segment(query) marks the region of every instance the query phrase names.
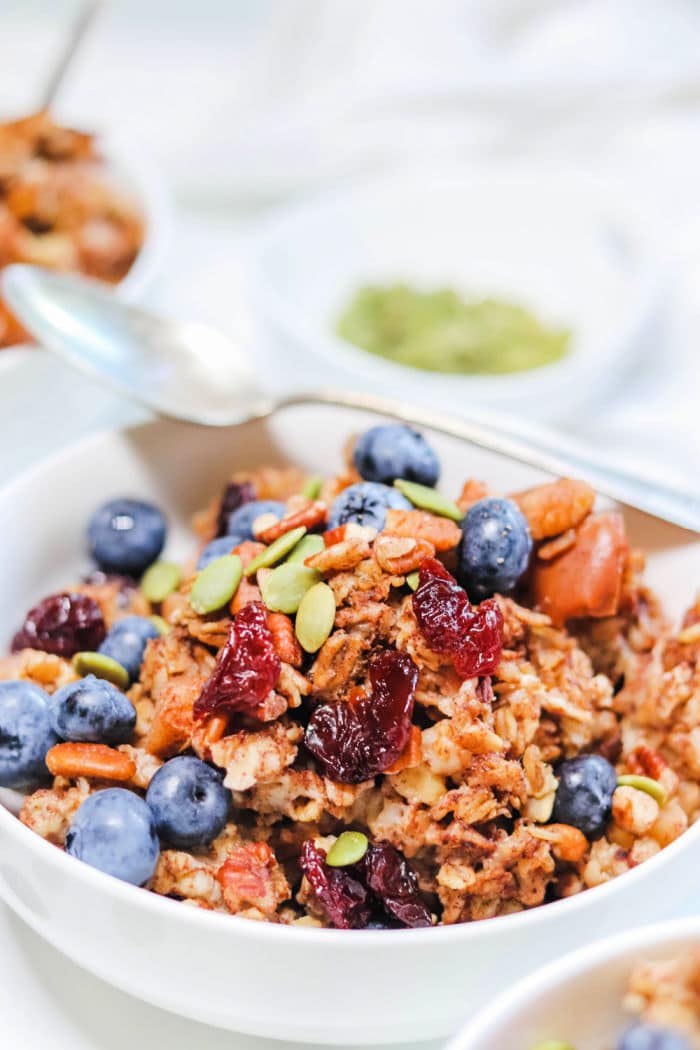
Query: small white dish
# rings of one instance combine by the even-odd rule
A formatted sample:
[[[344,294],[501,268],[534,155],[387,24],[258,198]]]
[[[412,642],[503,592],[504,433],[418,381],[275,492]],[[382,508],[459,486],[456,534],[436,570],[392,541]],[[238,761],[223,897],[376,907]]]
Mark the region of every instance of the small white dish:
[[[578,1050],[597,1050],[612,1046],[634,1018],[623,1010],[623,1000],[633,965],[644,959],[663,960],[681,956],[690,949],[700,949],[700,918],[694,917],[650,926],[597,942],[584,950],[571,953],[540,969],[499,996],[465,1024],[444,1050],[529,1050],[549,1040],[570,1044]]]
[[[270,353],[268,372],[273,377],[280,366],[278,348],[269,347],[280,334],[290,345],[285,369],[298,382],[299,373],[324,375],[391,396],[413,397],[455,413],[487,405],[542,419],[565,419],[614,383],[641,354],[664,301],[664,283],[647,231],[625,196],[609,183],[575,173],[511,166],[437,174],[423,171],[394,175],[340,189],[283,209],[264,222],[251,239],[252,301],[264,328],[261,353]],[[531,371],[499,376],[444,375],[398,365],[355,347],[335,334],[338,316],[356,289],[367,283],[405,281],[420,288],[452,287],[469,297],[498,296],[528,305],[546,322],[572,329],[571,351],[562,361]]]
[[[77,861],[38,837],[0,805],[0,895],[34,930],[96,976],[152,1004],[213,1025],[262,1036],[309,1043],[368,1044],[425,1039],[447,1034],[462,1018],[536,966],[591,939],[678,912],[695,887],[700,853],[700,823],[649,861],[616,880],[576,896],[523,913],[459,926],[397,931],[344,931],[272,925],[199,910],[135,889]],[[188,520],[234,470],[269,463],[294,462],[311,472],[335,473],[341,465],[344,438],[378,421],[377,413],[342,405],[298,404],[278,411],[270,418],[227,429],[203,428],[163,421],[121,431],[98,434],[50,458],[0,490],[0,549],[6,552],[0,596],[0,652],[7,645],[24,611],[40,598],[77,578],[88,566],[82,543],[86,519],[102,500],[125,493],[148,498],[164,508],[172,525],[166,555],[180,558],[193,550]],[[630,510],[626,514],[631,541],[649,552],[649,579],[676,617],[691,600],[700,571],[700,539]],[[496,490],[510,491],[538,483],[543,474],[469,445],[437,427],[428,434],[442,462],[445,491],[457,491],[466,475],[488,478]]]

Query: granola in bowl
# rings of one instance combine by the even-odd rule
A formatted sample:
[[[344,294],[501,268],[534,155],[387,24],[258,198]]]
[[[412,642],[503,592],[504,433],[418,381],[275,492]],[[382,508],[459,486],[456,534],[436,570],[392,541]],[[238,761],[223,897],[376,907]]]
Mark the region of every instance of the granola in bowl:
[[[361,435],[341,476],[312,479],[296,470],[269,468],[235,476],[195,519],[191,560],[180,566],[161,559],[167,528],[157,508],[125,498],[97,509],[87,533],[99,572],[30,610],[0,671],[0,783],[27,791],[20,819],[44,838],[104,871],[198,907],[286,924],[365,928],[420,927],[511,914],[601,884],[648,859],[681,834],[695,818],[700,802],[699,676],[700,608],[689,611],[679,632],[672,630],[643,581],[643,557],[629,548],[620,514],[596,510],[590,488],[567,479],[509,495],[490,492],[487,479],[467,479],[455,503],[438,493],[439,463],[424,439],[405,427],[384,426]]]
[[[110,284],[119,283],[130,270],[144,242],[144,217],[132,199],[117,183],[107,168],[93,135],[67,128],[56,122],[46,110],[22,119],[0,124],[0,267],[13,263],[30,263],[60,270],[76,271]],[[0,298],[0,348],[28,340],[25,331]]]

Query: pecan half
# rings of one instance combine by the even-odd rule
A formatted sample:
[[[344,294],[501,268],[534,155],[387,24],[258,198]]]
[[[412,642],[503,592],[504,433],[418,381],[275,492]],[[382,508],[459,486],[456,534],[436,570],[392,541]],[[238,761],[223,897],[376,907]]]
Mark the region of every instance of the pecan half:
[[[328,547],[305,560],[305,565],[309,567],[314,568],[323,573],[332,572],[348,571],[355,568],[361,561],[370,556],[371,550],[369,543],[364,538],[349,538]]]
[[[294,626],[290,617],[285,614],[268,612],[267,620],[269,629],[271,633],[275,650],[281,661],[297,668],[301,667],[303,657],[301,648],[295,636]]]
[[[422,510],[398,510],[390,508],[387,512],[384,534],[405,537],[426,541],[434,546],[436,551],[443,552],[458,546],[462,537],[461,529],[454,521],[434,515]]]
[[[303,526],[310,530],[326,522],[328,515],[328,507],[323,501],[314,501],[307,504],[302,508],[286,516],[259,532],[258,537],[264,544],[269,544],[288,532]]]
[[[557,481],[514,494],[512,498],[517,503],[527,520],[532,536],[535,541],[556,536],[580,524],[593,508],[596,492],[584,482],[566,478],[562,478]]]
[[[435,547],[427,541],[389,535],[381,533],[374,542],[374,558],[384,571],[396,575],[404,575],[418,569],[425,559],[434,557]]]

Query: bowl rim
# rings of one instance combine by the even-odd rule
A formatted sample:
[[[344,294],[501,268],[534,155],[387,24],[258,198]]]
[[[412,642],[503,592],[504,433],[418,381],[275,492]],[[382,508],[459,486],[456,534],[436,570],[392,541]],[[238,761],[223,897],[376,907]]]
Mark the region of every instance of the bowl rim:
[[[700,820],[655,855],[622,875],[569,897],[514,913],[471,922],[415,929],[379,930],[341,930],[258,922],[197,908],[182,908],[178,902],[129,884],[98,870],[58,849],[24,825],[0,801],[0,829],[17,843],[19,850],[29,849],[39,863],[58,866],[66,875],[72,872],[77,880],[82,880],[101,892],[114,895],[123,902],[170,915],[176,906],[185,923],[221,931],[234,920],[239,935],[267,938],[271,943],[289,943],[292,938],[302,943],[330,945],[356,951],[359,945],[392,947],[397,944],[425,946],[428,938],[440,944],[489,936],[488,930],[507,932],[523,930],[586,910],[624,890],[629,884],[652,876],[692,845],[694,838],[700,837]],[[106,427],[83,437],[46,457],[0,486],[0,501],[12,500],[14,494],[28,485],[38,485],[43,474],[62,462],[79,456],[92,446],[107,441],[127,441],[141,434],[167,427],[179,427],[211,433],[213,439],[218,429],[160,418],[124,427]],[[370,398],[343,392],[342,407],[401,418],[406,411],[419,418],[426,416],[423,409],[387,401],[375,402]],[[225,429],[232,430],[249,424],[262,425],[279,411],[318,404],[312,399],[299,395],[251,421]],[[458,434],[463,421],[442,417],[441,421],[435,420],[431,428],[464,441]],[[12,891],[12,902],[8,901],[32,926],[36,924]],[[8,889],[0,876],[0,886],[6,894]]]
[[[700,916],[689,916],[664,921],[636,928],[597,940],[582,948],[571,951],[538,969],[498,995],[472,1019],[465,1022],[446,1044],[444,1050],[478,1050],[480,1039],[492,1037],[491,1027],[505,1015],[515,1016],[528,1006],[534,997],[556,989],[595,969],[602,963],[622,960],[642,949],[653,949],[661,947],[668,941],[681,940],[700,941]]]
[[[267,258],[275,245],[294,242],[307,221],[325,213],[330,218],[369,205],[381,196],[472,187],[488,183],[521,189],[546,181],[569,192],[575,201],[584,193],[586,207],[591,200],[604,202],[612,214],[614,203],[615,224],[632,233],[638,241],[643,232],[618,180],[559,166],[519,162],[506,168],[492,163],[468,167],[456,164],[443,168],[415,165],[409,168],[348,180],[341,185],[274,208],[257,224],[246,240],[251,263],[251,297],[255,313],[297,344],[305,347],[317,358],[346,369],[356,379],[375,378],[391,388],[392,383],[421,383],[432,393],[444,392],[447,387],[505,401],[559,391],[563,382],[600,383],[600,363],[604,358],[613,383],[616,374],[638,355],[636,343],[665,300],[668,291],[669,261],[650,251],[645,241],[638,270],[630,279],[634,289],[633,302],[617,320],[613,335],[605,339],[606,353],[591,355],[575,352],[558,361],[519,372],[493,375],[446,373],[425,370],[387,360],[341,338],[330,327],[321,329],[321,318],[310,322],[282,292],[278,291],[265,272]]]

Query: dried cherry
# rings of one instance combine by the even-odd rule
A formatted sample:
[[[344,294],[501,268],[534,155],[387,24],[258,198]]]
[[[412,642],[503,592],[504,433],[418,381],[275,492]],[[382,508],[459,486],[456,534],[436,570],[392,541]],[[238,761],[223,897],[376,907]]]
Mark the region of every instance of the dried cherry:
[[[503,638],[503,616],[497,603],[492,599],[485,600],[477,606],[472,606],[465,591],[438,560],[430,558],[422,563],[419,574],[419,586],[413,596],[412,602],[419,628],[428,645],[434,652],[452,655],[455,670],[462,677],[484,676],[495,671],[501,659]]]
[[[357,783],[371,778],[387,769],[403,752],[409,741],[415,692],[419,671],[407,653],[385,651],[374,658],[369,669],[371,688],[369,693],[358,692],[343,700],[319,705],[312,714],[307,727],[305,739],[306,747],[320,763],[329,777],[342,783]]]
[[[70,657],[83,650],[96,651],[108,632],[99,606],[95,600],[85,595],[70,593],[60,593],[45,598],[28,612],[21,628],[14,636],[11,647],[13,652],[25,648],[31,648],[64,657]]]
[[[216,523],[216,537],[222,537],[227,535],[229,517],[236,510],[245,503],[255,500],[255,491],[251,483],[246,481],[240,483],[232,482],[226,485],[221,496]]]
[[[216,713],[251,712],[262,703],[278,682],[281,665],[267,621],[267,613],[262,602],[253,601],[243,607],[232,622],[227,640],[219,655],[216,667],[195,702],[193,712],[197,720]]]
[[[331,925],[340,929],[360,929],[366,927],[371,917],[371,910],[368,891],[349,869],[331,867],[325,863],[326,853],[310,839],[303,843],[300,858],[300,867],[310,884],[314,894],[322,906]]]
[[[420,895],[417,878],[403,855],[390,843],[383,841],[369,845],[364,857],[356,864],[345,868],[330,867],[325,861],[326,853],[310,840],[303,844],[300,860],[300,865],[317,899],[322,906],[330,923],[337,928],[365,928],[369,927],[390,928],[392,924],[414,928],[432,925],[430,912]]]

